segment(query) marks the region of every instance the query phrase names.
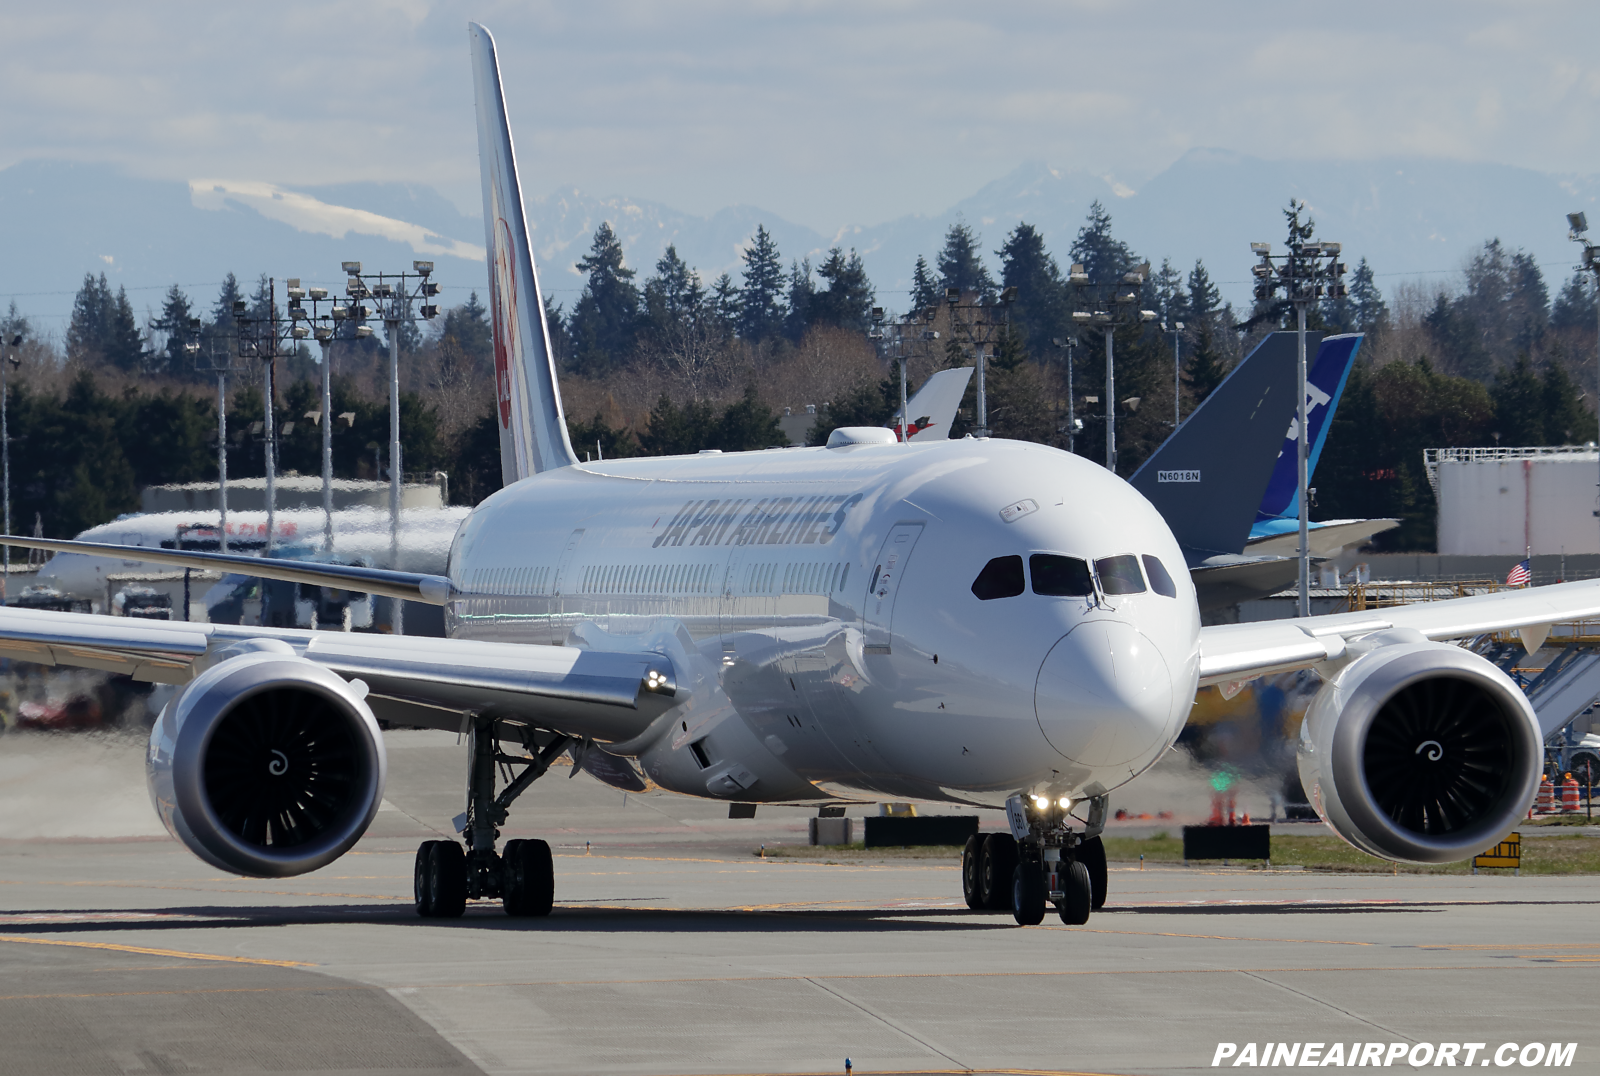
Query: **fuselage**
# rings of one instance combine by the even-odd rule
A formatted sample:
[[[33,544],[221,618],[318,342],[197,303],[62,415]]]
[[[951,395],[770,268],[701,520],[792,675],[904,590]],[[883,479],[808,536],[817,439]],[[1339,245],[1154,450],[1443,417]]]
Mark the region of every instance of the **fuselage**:
[[[748,801],[803,801],[856,795],[997,804],[1019,789],[1092,796],[1122,784],[1154,762],[1176,737],[1192,703],[1197,678],[1199,623],[1194,594],[1179,548],[1159,514],[1128,484],[1083,459],[1035,443],[972,439],[611,461],[552,469],[516,483],[485,501],[463,523],[450,553],[451,582],[468,595],[446,610],[452,636],[556,645],[671,647],[695,666],[689,703],[649,739],[611,747],[637,759],[647,777],[674,791]]]

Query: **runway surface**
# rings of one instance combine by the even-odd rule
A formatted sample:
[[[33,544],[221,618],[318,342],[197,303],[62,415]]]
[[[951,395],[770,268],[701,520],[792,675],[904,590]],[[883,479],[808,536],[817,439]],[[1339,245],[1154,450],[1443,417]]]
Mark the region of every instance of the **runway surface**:
[[[966,911],[955,861],[836,863],[757,858],[753,849],[803,841],[805,811],[761,808],[755,820],[727,821],[716,806],[671,798],[630,797],[554,770],[520,801],[507,836],[542,834],[556,847],[557,910],[547,921],[508,920],[495,904],[471,908],[461,921],[420,921],[409,908],[413,849],[460,809],[463,757],[450,736],[391,735],[392,774],[384,811],[357,850],[326,869],[294,880],[246,880],[213,871],[170,840],[139,835],[146,818],[108,818],[93,837],[0,841],[0,1073],[311,1072],[372,1073],[842,1073],[848,1056],[857,1072],[1025,1071],[1159,1073],[1209,1069],[1218,1042],[1578,1042],[1574,1070],[1593,1066],[1600,943],[1595,879],[1341,875],[1288,871],[1112,868],[1109,905],[1085,927],[1016,928],[1008,917]],[[63,739],[46,745],[69,760],[76,749]]]

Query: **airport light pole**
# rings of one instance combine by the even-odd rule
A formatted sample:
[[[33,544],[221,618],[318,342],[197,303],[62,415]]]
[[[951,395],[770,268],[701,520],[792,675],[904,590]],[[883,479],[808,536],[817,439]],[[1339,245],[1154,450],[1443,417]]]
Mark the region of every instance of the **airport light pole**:
[[[1298,333],[1297,470],[1299,584],[1298,589],[1298,616],[1309,616],[1310,556],[1308,538],[1309,522],[1306,322],[1308,307],[1324,298],[1341,298],[1348,292],[1341,280],[1347,267],[1338,260],[1341,244],[1310,240],[1315,222],[1300,223],[1299,215],[1305,204],[1293,202],[1286,214],[1290,228],[1286,254],[1274,256],[1268,243],[1251,243],[1252,252],[1260,259],[1251,270],[1257,281],[1254,294],[1258,302],[1268,301],[1281,289],[1296,311]]]
[[[1600,244],[1595,243],[1586,238],[1588,227],[1586,214],[1582,212],[1567,214],[1569,226],[1569,239],[1582,245],[1582,261],[1576,269],[1590,273],[1595,284],[1597,321],[1597,353],[1600,353]],[[1597,364],[1597,385],[1600,385],[1600,364]],[[1600,406],[1597,406],[1597,422],[1600,422]],[[1597,400],[1600,400],[1600,390],[1597,390]],[[1600,509],[1594,514],[1600,519]],[[1595,443],[1600,447],[1600,439]]]
[[[8,418],[7,412],[8,392],[7,374],[11,369],[19,367],[21,361],[15,352],[21,345],[23,338],[18,332],[9,341],[10,354],[0,361],[0,456],[3,460],[3,493],[4,534],[11,535],[11,513]],[[0,579],[0,606],[7,605],[10,565],[10,546],[5,546],[3,552],[3,575]]]
[[[975,296],[972,302],[966,302],[961,288],[946,288],[945,297],[950,316],[952,337],[959,343],[963,342],[972,347],[975,359],[975,424],[969,435],[978,438],[989,438],[986,381],[986,359],[988,346],[997,343],[997,329],[1005,324],[1009,305],[1016,297],[1015,287],[1003,290],[999,303],[983,303],[980,296]],[[924,333],[924,339],[939,337],[936,332]],[[1003,312],[999,318],[994,315],[997,309]]]
[[[419,320],[414,306],[420,301],[420,320],[432,320],[439,312],[435,301],[440,287],[430,279],[434,267],[432,261],[413,261],[412,273],[364,273],[359,261],[344,261],[341,266],[347,275],[346,294],[354,301],[370,298],[383,304],[380,312],[388,337],[390,396],[390,510],[391,516],[390,569],[399,570],[401,504],[403,476],[400,437],[399,388],[399,324]],[[395,598],[392,628],[395,635],[403,634],[403,603]]]
[[[1169,331],[1173,333],[1174,353],[1174,430],[1181,423],[1181,373],[1180,344],[1181,334],[1185,327],[1183,321],[1174,321],[1173,327],[1169,329],[1166,322],[1162,322],[1162,331]]]
[[[1088,305],[1089,309],[1075,310],[1072,314],[1073,324],[1080,327],[1099,326],[1104,336],[1106,369],[1105,380],[1106,468],[1116,474],[1114,331],[1119,323],[1132,324],[1154,322],[1157,317],[1155,311],[1138,309],[1139,290],[1148,276],[1150,267],[1147,262],[1123,272],[1113,284],[1092,284],[1083,264],[1075,263],[1070,266],[1068,282],[1075,292],[1075,305]]]
[[[218,531],[220,553],[228,553],[227,512],[227,471],[226,378],[233,368],[231,353],[225,352],[226,360],[219,363],[215,343],[213,339],[209,365],[202,367],[196,361],[196,372],[215,373],[217,378],[217,446],[219,526]],[[198,343],[193,343],[191,354],[196,354],[199,349]],[[199,319],[192,319],[191,329],[197,328]]]
[[[1068,447],[1069,453],[1075,454],[1075,434],[1081,426],[1081,422],[1075,418],[1074,379],[1073,366],[1075,340],[1071,337],[1052,339],[1052,344],[1066,353],[1065,365],[1067,378],[1067,396],[1068,410],[1067,423],[1064,428],[1068,435]]]

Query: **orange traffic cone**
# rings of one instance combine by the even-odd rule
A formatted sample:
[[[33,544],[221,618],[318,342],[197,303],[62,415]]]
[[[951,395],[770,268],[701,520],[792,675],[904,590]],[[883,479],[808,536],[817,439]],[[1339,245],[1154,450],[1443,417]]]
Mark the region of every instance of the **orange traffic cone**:
[[[1553,783],[1547,774],[1541,781],[1536,801],[1536,812],[1544,814],[1555,812],[1555,793]]]
[[[1581,810],[1580,797],[1580,785],[1569,771],[1564,777],[1561,790],[1561,808],[1563,812],[1575,813]]]
[[[1211,815],[1207,825],[1219,826],[1224,823],[1222,811],[1222,796],[1219,794],[1213,794]]]

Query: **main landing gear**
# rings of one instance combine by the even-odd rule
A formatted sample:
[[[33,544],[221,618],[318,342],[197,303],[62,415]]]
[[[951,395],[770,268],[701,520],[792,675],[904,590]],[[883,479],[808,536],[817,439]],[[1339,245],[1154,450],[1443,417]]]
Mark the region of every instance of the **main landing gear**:
[[[546,841],[534,839],[509,840],[500,854],[494,848],[511,801],[547,771],[552,762],[576,742],[559,734],[539,749],[532,729],[520,729],[528,756],[506,755],[499,750],[500,739],[495,719],[474,717],[471,723],[467,813],[459,818],[467,845],[451,840],[426,841],[419,847],[415,861],[414,896],[419,916],[445,918],[462,916],[467,899],[501,899],[506,913],[513,916],[545,916],[552,910],[554,884],[551,851]],[[504,788],[495,795],[497,768],[505,774]],[[513,766],[523,769],[512,778]]]
[[[1053,903],[1063,922],[1072,926],[1086,923],[1091,912],[1104,906],[1107,892],[1107,869],[1104,848],[1099,835],[1104,827],[1108,796],[1091,798],[1088,822],[1083,832],[1075,832],[1067,825],[1067,812],[1059,803],[1012,796],[1006,803],[1011,832],[972,836],[962,852],[963,895],[971,910],[1011,911],[1018,925],[1035,925],[1043,921],[1047,906]]]

